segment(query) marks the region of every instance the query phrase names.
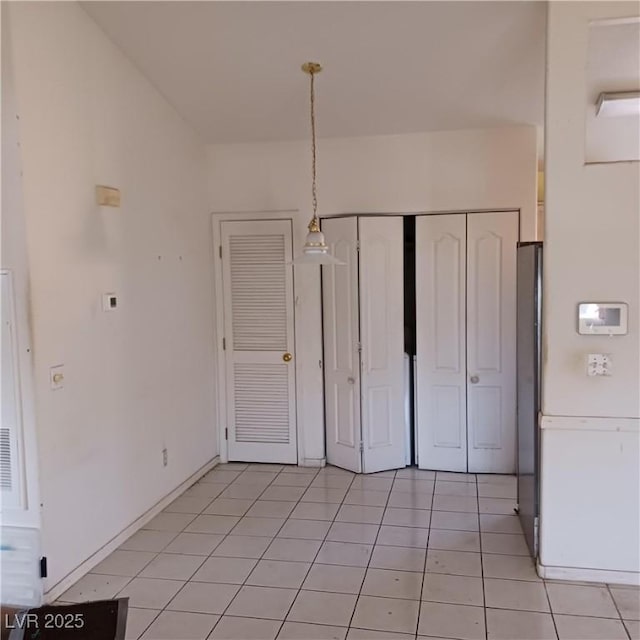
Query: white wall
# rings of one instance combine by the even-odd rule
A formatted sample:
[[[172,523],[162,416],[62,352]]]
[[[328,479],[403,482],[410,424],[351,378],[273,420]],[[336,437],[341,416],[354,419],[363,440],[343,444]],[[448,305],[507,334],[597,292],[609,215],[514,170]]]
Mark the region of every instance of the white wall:
[[[541,565],[579,570],[573,577],[587,579],[586,569],[640,572],[640,468],[639,464],[640,370],[639,292],[640,288],[640,190],[638,162],[584,166],[587,39],[590,20],[623,17],[638,11],[634,3],[575,3],[551,2],[548,19],[546,142],[545,255],[544,299],[543,428],[541,530]],[[580,336],[576,330],[576,306],[582,301],[621,301],[629,304],[629,334],[613,337]],[[613,364],[613,377],[586,377],[587,353],[611,353]],[[612,576],[610,580],[639,580],[637,574]]]
[[[216,455],[217,441],[214,422],[213,331],[210,222],[205,197],[205,150],[193,132],[76,3],[11,3],[9,11],[23,158],[23,181],[34,340],[36,407],[42,495],[43,553],[48,556],[50,576],[45,585],[49,589]],[[105,183],[122,189],[122,208],[97,208],[93,186]],[[65,388],[53,392],[49,386],[49,366],[65,364]],[[108,314],[101,310],[101,295],[112,291],[118,294],[120,309]],[[169,465],[163,469],[161,449],[167,446]]]
[[[13,298],[10,305],[2,305],[3,334],[9,322],[14,349],[13,353],[2,350],[3,427],[14,427],[16,431],[16,455],[19,473],[12,478],[12,500],[5,500],[4,490],[0,498],[1,543],[0,558],[0,602],[25,606],[39,605],[42,595],[42,582],[40,578],[40,520],[37,441],[34,408],[32,341],[29,320],[29,290],[25,224],[23,208],[19,132],[9,41],[8,23],[5,17],[7,6],[5,2],[0,6],[2,79],[1,104],[1,201],[2,211],[1,256],[2,280],[11,279]],[[15,386],[6,382],[7,362],[12,370]],[[13,398],[7,402],[8,390],[12,391]],[[3,423],[9,413],[8,424]],[[10,405],[8,412],[4,402]]]
[[[511,127],[502,129],[334,139],[320,139],[318,145],[318,187],[320,215],[347,213],[400,213],[505,209],[521,209],[521,239],[536,239],[536,176],[537,168],[536,131],[534,127]],[[208,148],[209,209],[219,212],[294,210],[294,254],[300,253],[310,215],[310,142],[214,145]],[[318,365],[322,355],[319,268],[304,266],[295,270],[295,293],[298,299],[295,311],[299,460],[304,463],[315,463],[324,458],[322,371]]]
[[[633,22],[626,21],[602,24],[597,22],[590,26],[587,51],[586,104],[586,115],[585,128],[586,132],[585,157],[587,162],[607,162],[627,160],[640,160],[640,118],[636,115],[610,117],[596,116],[596,106],[600,92],[614,92],[636,90],[640,82],[640,19]]]
[[[19,134],[9,40],[9,31],[6,16],[6,4],[0,8],[2,12],[2,163],[2,206],[1,267],[11,273],[14,297],[15,329],[14,333],[17,344],[18,403],[22,426],[21,451],[23,457],[29,464],[24,465],[23,490],[23,508],[16,510],[2,509],[2,525],[24,526],[39,528],[37,453],[33,392],[32,336],[29,324],[29,270],[26,253],[26,233],[23,207]]]

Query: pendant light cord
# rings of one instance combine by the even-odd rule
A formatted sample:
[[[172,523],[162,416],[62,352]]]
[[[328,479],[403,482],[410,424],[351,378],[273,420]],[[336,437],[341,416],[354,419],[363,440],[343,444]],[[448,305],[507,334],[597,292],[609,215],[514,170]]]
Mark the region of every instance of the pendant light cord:
[[[316,142],[315,119],[315,103],[314,80],[315,72],[310,72],[310,115],[312,139],[312,193],[313,221],[317,227],[318,226],[317,213],[317,202],[316,179]]]

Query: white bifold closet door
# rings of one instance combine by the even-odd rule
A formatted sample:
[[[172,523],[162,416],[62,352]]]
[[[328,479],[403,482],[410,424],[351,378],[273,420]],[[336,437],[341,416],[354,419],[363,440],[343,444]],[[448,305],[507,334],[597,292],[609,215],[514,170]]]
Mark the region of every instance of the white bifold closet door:
[[[404,364],[404,290],[403,217],[359,217],[360,265],[360,303],[361,359],[361,399],[363,454],[363,471],[368,473],[405,466]]]
[[[382,216],[323,220],[323,232],[335,255],[345,262],[346,266],[323,266],[323,300],[325,367],[325,390],[327,458],[329,463],[359,472],[368,473],[405,466],[404,398],[403,221],[401,217]]]
[[[518,225],[518,215],[514,212],[497,212],[467,215],[467,361],[468,467],[470,472],[489,473],[516,473],[516,327],[517,305],[516,293]]]
[[[362,472],[360,408],[359,300],[358,281],[358,239],[357,218],[351,217],[323,220],[322,229],[332,254],[346,264],[342,265],[322,266],[325,386],[325,414],[327,459],[329,463],[358,473]]]
[[[516,251],[518,236],[518,215],[514,212],[420,216],[416,222],[417,377],[418,464],[424,468],[458,471],[498,473],[515,473],[516,407],[515,403],[516,327]]]
[[[297,463],[295,404],[295,378],[292,255],[292,229],[290,220],[221,221],[223,289],[224,293],[224,326],[228,444],[229,460],[289,463]]]
[[[416,218],[416,381],[417,411],[416,422],[419,466],[423,468],[467,472],[466,339],[466,214],[421,216]]]

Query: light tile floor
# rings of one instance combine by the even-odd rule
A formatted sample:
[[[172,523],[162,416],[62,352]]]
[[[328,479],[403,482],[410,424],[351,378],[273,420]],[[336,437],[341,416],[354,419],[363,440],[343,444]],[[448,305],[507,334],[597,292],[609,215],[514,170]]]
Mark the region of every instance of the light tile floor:
[[[515,477],[421,471],[413,468],[362,476],[331,467],[315,469],[263,464],[230,464],[217,466],[64,594],[61,603],[128,595],[130,602],[127,638],[149,640],[262,640],[287,639],[386,640],[418,638],[472,640],[591,640],[640,640],[640,589],[613,586],[542,581],[536,575],[517,517],[513,513],[516,492]]]

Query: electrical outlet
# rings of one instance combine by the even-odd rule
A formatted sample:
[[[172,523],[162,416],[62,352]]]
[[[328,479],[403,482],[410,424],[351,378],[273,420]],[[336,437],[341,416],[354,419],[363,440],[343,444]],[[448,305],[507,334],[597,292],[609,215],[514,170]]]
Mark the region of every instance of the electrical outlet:
[[[163,462],[163,466],[166,467],[168,464],[168,451],[166,447],[162,449]]]
[[[610,354],[588,354],[587,359],[587,376],[612,376],[611,367],[611,358]]]

